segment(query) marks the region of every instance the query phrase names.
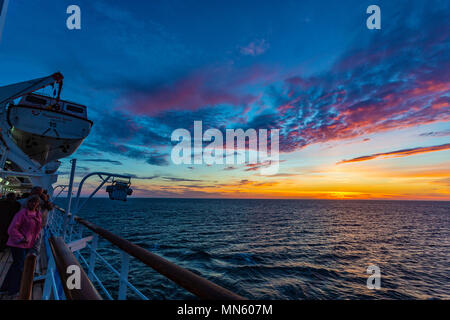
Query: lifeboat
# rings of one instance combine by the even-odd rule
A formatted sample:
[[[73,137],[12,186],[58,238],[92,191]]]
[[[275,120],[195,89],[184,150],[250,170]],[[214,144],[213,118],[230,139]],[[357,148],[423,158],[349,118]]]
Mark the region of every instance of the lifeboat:
[[[71,102],[34,93],[31,93],[21,97],[17,104],[10,104],[8,107],[8,121],[11,127],[10,132],[15,142],[21,149],[25,153],[32,159],[43,165],[56,160],[69,156],[75,152],[90,132],[93,122],[87,119],[87,115],[86,106]]]

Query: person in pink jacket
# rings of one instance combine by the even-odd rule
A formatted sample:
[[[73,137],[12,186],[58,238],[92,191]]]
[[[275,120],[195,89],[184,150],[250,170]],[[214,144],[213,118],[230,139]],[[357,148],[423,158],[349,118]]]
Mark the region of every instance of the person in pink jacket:
[[[0,292],[14,295],[18,293],[20,288],[20,282],[25,258],[29,251],[33,246],[39,236],[42,226],[42,216],[38,208],[40,204],[40,200],[38,196],[34,196],[29,198],[26,204],[26,207],[22,208],[14,217],[8,229],[9,238],[7,244],[10,248],[13,258],[13,262],[10,268],[2,286]]]

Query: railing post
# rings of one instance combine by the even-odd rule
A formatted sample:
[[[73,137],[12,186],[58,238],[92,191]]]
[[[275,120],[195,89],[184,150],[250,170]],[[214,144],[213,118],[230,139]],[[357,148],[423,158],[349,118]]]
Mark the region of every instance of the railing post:
[[[20,292],[19,296],[19,300],[31,300],[32,296],[33,285],[34,275],[36,263],[36,255],[32,254],[28,254],[25,260],[25,261],[21,279]]]
[[[55,263],[52,253],[50,256],[48,267],[47,265],[46,275],[42,297],[42,300],[49,300],[50,298],[51,293],[52,289],[52,285],[55,267]]]
[[[65,213],[66,215],[64,223],[63,238],[66,239],[66,234],[68,226],[73,222],[73,218],[69,218],[69,215],[71,212],[72,195],[74,176],[75,176],[76,164],[76,159],[72,159],[71,162],[72,165],[71,170],[69,181],[69,186],[67,198],[67,205]]]
[[[96,234],[94,234],[93,239],[91,244],[89,261],[88,272],[88,277],[91,279],[93,279],[93,275],[95,270],[96,254],[97,247],[98,243],[98,235]]]
[[[121,250],[121,263],[120,282],[119,289],[118,300],[126,300],[127,290],[128,284],[129,263],[129,255],[125,252]]]
[[[69,186],[67,198],[68,202],[67,201],[66,213],[67,215],[71,213],[72,192],[73,188],[73,184],[76,167],[76,159],[72,159],[71,162],[72,165],[71,170],[69,181]]]

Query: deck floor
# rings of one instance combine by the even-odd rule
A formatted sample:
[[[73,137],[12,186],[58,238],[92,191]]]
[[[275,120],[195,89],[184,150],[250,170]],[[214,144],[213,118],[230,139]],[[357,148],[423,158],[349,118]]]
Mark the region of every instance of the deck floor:
[[[2,285],[5,278],[10,267],[12,263],[12,255],[7,247],[4,251],[0,252],[0,286]],[[43,245],[41,248],[41,253],[36,262],[35,276],[41,274],[45,274],[46,270],[46,257],[45,248]],[[32,300],[40,300],[42,296],[43,286],[43,281],[34,282],[32,296]],[[12,298],[6,295],[0,295],[0,300],[11,300]]]
[[[0,253],[0,286],[2,285],[9,269],[12,263],[12,256],[10,251],[8,248],[1,252]],[[0,300],[5,300],[9,299],[9,297],[0,295]]]

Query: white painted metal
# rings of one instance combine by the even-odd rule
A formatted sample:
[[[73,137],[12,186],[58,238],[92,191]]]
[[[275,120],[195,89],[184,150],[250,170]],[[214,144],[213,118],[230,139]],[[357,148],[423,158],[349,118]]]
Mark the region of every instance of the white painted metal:
[[[67,202],[66,212],[68,215],[71,211],[71,209],[73,186],[74,178],[76,167],[76,165],[77,159],[72,159],[71,162],[71,169],[69,185],[68,189]]]
[[[46,172],[46,168],[42,166],[39,162],[32,160],[27,154],[26,155],[16,143],[10,132],[11,127],[8,121],[7,112],[6,108],[7,104],[22,96],[39,89],[62,81],[62,74],[55,74],[50,76],[5,86],[0,87],[0,138],[1,144],[8,150],[7,159],[13,163],[21,170],[17,171],[24,173],[31,181],[30,185],[38,185],[48,190],[48,194],[52,195],[53,191],[52,184],[57,181],[57,175]],[[0,168],[0,174],[3,179],[12,173],[8,171],[7,172]],[[3,157],[5,152],[1,152]]]
[[[102,186],[106,183],[112,178],[119,178],[126,179],[130,180],[132,178],[129,176],[116,174],[103,172],[94,172],[87,175],[81,180],[79,185],[78,188],[76,199],[75,208],[73,211],[74,214],[78,213],[89,200],[100,190]],[[81,193],[84,182],[90,177],[95,176],[97,175],[102,181],[102,182],[91,194],[83,203],[80,207],[79,203]],[[106,178],[103,177],[106,176]]]
[[[91,123],[87,120],[78,118],[65,114],[44,110],[34,109],[17,106],[12,106],[9,111],[9,119],[13,127],[26,134],[19,133],[16,135],[23,135],[28,134],[26,137],[33,135],[37,135],[49,138],[62,139],[68,139],[79,140],[87,137],[91,128]]]
[[[89,236],[87,237],[81,238],[77,240],[73,241],[67,245],[72,252],[75,252],[85,248],[86,247],[88,242],[93,240],[93,236]]]
[[[86,107],[82,105],[72,102],[62,100],[44,95],[38,94],[30,94],[21,98],[18,104],[35,108],[58,111],[86,119],[87,117]]]
[[[62,189],[55,195],[54,194],[51,200],[52,200],[52,201],[57,198],[58,198],[61,193],[65,191],[64,190],[69,186],[67,185],[59,185],[54,188],[54,191],[55,193],[58,188]]]
[[[129,262],[130,256],[120,250],[121,256],[121,262],[120,271],[116,270],[98,251],[98,244],[100,237],[96,234],[94,234],[91,242],[86,242],[86,247],[89,251],[89,261],[85,259],[82,253],[82,250],[77,251],[76,254],[79,259],[86,267],[88,271],[88,277],[99,286],[105,297],[110,300],[113,300],[113,294],[106,288],[104,284],[94,271],[97,263],[97,259],[111,272],[119,279],[119,290],[118,299],[127,299],[128,294],[126,288],[130,288],[133,293],[142,300],[150,300],[128,280],[129,268]],[[55,211],[53,215],[52,223],[61,223],[61,219],[58,220],[58,216],[60,217],[64,216]],[[58,230],[58,226],[50,225],[50,230]],[[85,228],[84,226],[76,224],[79,226]]]
[[[88,277],[92,279],[95,269],[96,256],[96,252],[98,244],[98,240],[99,238],[97,234],[95,234],[92,241],[90,248],[89,266],[88,273]]]
[[[121,265],[120,280],[119,289],[118,300],[126,300],[128,283],[129,263],[129,255],[125,252],[121,250]]]
[[[56,83],[62,81],[62,74],[53,74],[53,75],[45,77],[27,81],[22,82],[10,85],[0,87],[0,107],[4,107],[8,103],[22,96],[45,87]]]
[[[46,273],[46,279],[44,283],[44,287],[42,296],[42,300],[49,300],[51,295],[53,285],[54,281],[52,278],[54,277],[54,272],[56,267],[54,259],[52,254],[50,254],[49,260]]]

